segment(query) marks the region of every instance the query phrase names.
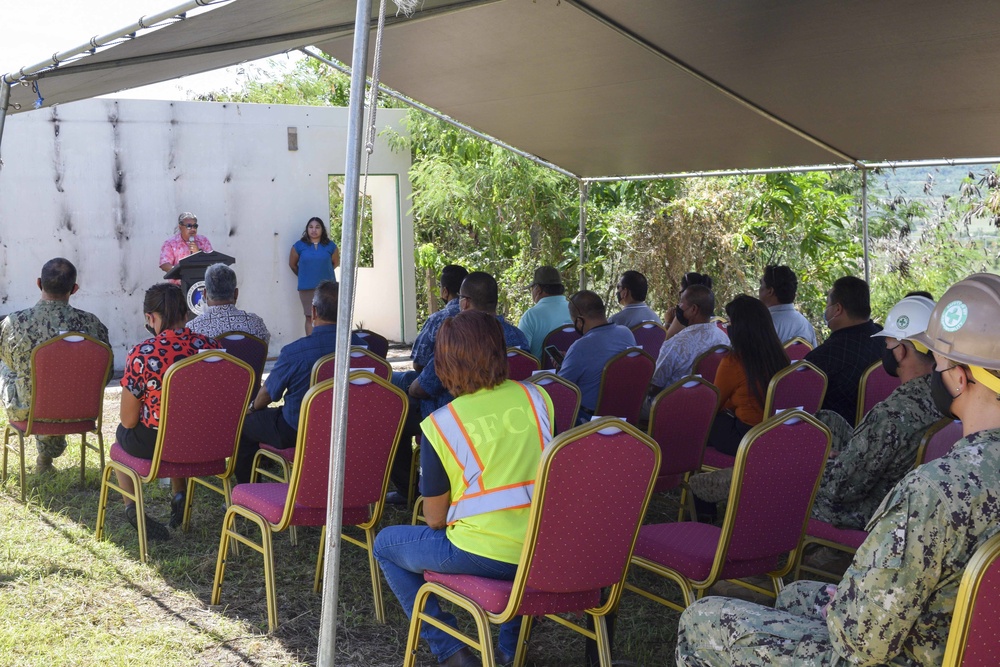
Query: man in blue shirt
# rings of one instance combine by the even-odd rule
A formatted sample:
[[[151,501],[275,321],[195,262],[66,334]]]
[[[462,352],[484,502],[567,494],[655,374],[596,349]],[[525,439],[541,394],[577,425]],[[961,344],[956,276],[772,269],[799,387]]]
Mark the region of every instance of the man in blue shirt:
[[[443,308],[429,315],[422,329],[414,341],[411,351],[413,371],[393,372],[391,383],[405,391],[416,378],[422,369],[429,363],[433,356],[437,333],[444,320],[459,313],[459,294],[462,283],[469,273],[464,267],[457,265],[446,265],[440,274],[440,297],[446,304]]]
[[[517,326],[522,331],[528,342],[530,353],[541,361],[543,343],[546,335],[557,328],[570,323],[568,302],[564,294],[565,289],[558,270],[551,266],[543,266],[536,269],[530,289],[532,298],[535,304],[523,314]]]
[[[304,395],[310,387],[311,370],[316,360],[335,351],[339,287],[337,282],[323,281],[315,288],[312,305],[313,333],[283,347],[273,368],[255,398],[244,421],[236,458],[235,476],[237,483],[249,483],[253,458],[261,442],[284,449],[296,446],[299,412]],[[268,407],[271,402],[283,397],[285,403],[280,407]],[[352,334],[352,345],[364,344],[357,336]]]
[[[569,300],[569,309],[573,326],[583,336],[570,346],[557,374],[576,384],[581,393],[581,418],[588,419],[593,413],[597,403],[604,366],[615,355],[625,350],[637,346],[630,328],[608,322],[605,305],[599,295],[586,289],[572,295]]]
[[[507,347],[516,347],[524,350],[528,350],[528,342],[521,330],[506,322],[504,318],[496,313],[498,302],[498,288],[496,280],[486,272],[473,272],[468,275],[462,283],[459,295],[459,310],[478,310],[496,316],[502,326]],[[421,401],[420,410],[421,419],[425,417],[435,410],[449,403],[453,398],[437,376],[432,359],[410,386],[408,392],[411,397]]]

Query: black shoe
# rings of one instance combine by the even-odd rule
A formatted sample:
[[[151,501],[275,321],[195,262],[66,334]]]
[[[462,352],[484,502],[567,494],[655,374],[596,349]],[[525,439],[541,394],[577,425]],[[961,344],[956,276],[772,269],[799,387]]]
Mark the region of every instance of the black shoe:
[[[406,505],[408,501],[406,496],[397,491],[390,491],[386,494],[385,501],[386,503],[392,505]]]
[[[171,515],[169,525],[170,529],[175,529],[182,524],[186,498],[185,492],[179,492],[173,496],[171,503]]]
[[[498,647],[495,653],[495,659],[496,667],[513,667],[515,656],[512,654],[508,654]]]
[[[146,516],[144,516],[147,539],[151,541],[164,541],[170,539],[170,534],[166,527],[161,523]],[[130,504],[126,506],[126,517],[133,528],[137,528],[137,512],[135,504]]]
[[[482,663],[467,647],[463,647],[457,652],[438,664],[444,667],[481,667]]]

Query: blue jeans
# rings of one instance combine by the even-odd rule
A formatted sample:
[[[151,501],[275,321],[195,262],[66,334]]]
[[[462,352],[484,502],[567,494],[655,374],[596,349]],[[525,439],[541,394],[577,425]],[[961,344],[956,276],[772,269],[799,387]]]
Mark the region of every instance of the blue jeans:
[[[518,566],[469,553],[456,547],[447,539],[446,530],[435,530],[425,526],[398,525],[383,528],[374,541],[374,556],[381,567],[387,581],[408,617],[412,617],[413,607],[418,590],[425,583],[423,572],[427,570],[452,574],[465,574],[503,580],[513,580]],[[423,624],[421,634],[439,661],[444,661],[465,645],[443,631],[428,624]],[[508,655],[513,656],[516,649],[521,620],[519,616],[500,626],[499,648]],[[436,596],[429,596],[425,608],[425,613],[456,628],[455,615],[441,611]]]

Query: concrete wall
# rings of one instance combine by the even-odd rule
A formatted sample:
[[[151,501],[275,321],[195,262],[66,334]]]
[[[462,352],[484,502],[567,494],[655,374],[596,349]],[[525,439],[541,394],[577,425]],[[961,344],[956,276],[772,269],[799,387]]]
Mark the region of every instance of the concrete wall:
[[[290,247],[301,234],[309,217],[329,218],[328,185],[330,175],[344,174],[347,109],[213,103],[122,100],[89,100],[9,117],[2,141],[3,166],[0,170],[0,315],[32,305],[39,295],[35,282],[44,261],[58,255],[68,258],[78,267],[80,290],[70,303],[98,315],[109,328],[117,368],[121,368],[128,348],[144,336],[141,302],[145,289],[162,278],[158,263],[160,244],[175,231],[178,212],[193,211],[216,250],[236,257],[240,289],[239,306],[262,315],[272,334],[270,356],[304,333],[295,277],[287,265]],[[411,341],[416,334],[412,221],[408,213],[410,154],[393,153],[381,137],[371,160],[369,187],[374,223],[374,267],[359,269],[355,320],[393,340]],[[377,116],[379,131],[390,125],[402,133],[403,110],[380,110]],[[298,150],[289,150],[289,127],[297,130]]]

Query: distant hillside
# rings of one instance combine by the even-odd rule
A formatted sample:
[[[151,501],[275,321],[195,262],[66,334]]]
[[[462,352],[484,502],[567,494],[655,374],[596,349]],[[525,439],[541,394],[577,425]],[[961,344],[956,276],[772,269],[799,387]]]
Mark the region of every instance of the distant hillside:
[[[974,178],[978,183],[985,171],[995,169],[997,165],[969,165],[965,166],[955,166],[924,168],[909,168],[884,171],[881,176],[892,195],[901,195],[911,200],[938,199],[944,195],[957,196],[962,182],[970,173],[974,174]],[[924,187],[933,178],[930,193],[925,193]]]

